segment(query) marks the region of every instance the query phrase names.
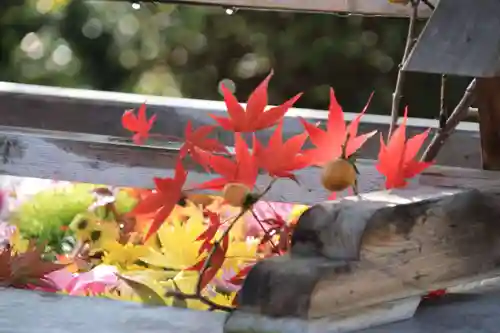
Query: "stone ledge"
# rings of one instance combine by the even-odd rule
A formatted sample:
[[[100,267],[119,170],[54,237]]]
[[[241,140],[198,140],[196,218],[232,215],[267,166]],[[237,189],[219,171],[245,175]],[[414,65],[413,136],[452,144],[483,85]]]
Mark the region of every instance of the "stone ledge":
[[[227,314],[176,308],[156,307],[147,307],[140,304],[90,297],[82,297],[59,295],[51,293],[43,293],[21,290],[0,288],[0,333],[59,333],[63,332],[80,333],[171,333],[222,333]]]
[[[303,331],[314,332],[313,327],[318,327],[319,331],[343,332],[384,322],[390,317],[392,321],[403,319],[413,315],[412,310],[391,315],[387,307],[395,302],[410,302],[432,290],[451,287],[479,279],[479,275],[495,274],[500,262],[500,226],[497,222],[500,218],[500,190],[446,190],[434,188],[373,193],[357,198],[347,198],[337,202],[326,202],[312,207],[300,218],[293,240],[291,255],[259,262],[251,271],[240,293],[240,309],[229,318],[227,328],[244,325],[250,321],[255,328],[260,325],[256,332],[290,332],[287,325],[277,324],[292,321],[299,323]],[[335,322],[328,331],[322,326],[324,322]],[[372,317],[378,310],[379,318]]]

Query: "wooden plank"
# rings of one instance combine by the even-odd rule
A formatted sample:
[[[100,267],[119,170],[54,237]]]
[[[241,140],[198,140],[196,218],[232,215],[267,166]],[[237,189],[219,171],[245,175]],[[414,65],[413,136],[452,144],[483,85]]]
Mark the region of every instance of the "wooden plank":
[[[338,12],[344,12],[358,14],[388,16],[409,16],[411,9],[407,6],[390,3],[385,0],[372,0],[368,1],[364,0],[288,0],[285,1],[281,0],[156,0],[156,2],[163,3],[189,4],[200,5],[210,5],[265,10],[291,11],[308,12],[323,12],[327,13]],[[429,17],[432,12],[429,7],[422,5],[419,11],[420,17]],[[438,0],[429,0],[430,3],[436,4]]]
[[[149,104],[148,112],[157,114],[157,121],[154,131],[183,139],[183,130],[189,120],[196,126],[215,123],[208,113],[224,115],[226,110],[224,102],[109,92],[19,84],[7,82],[0,82],[0,125],[60,131],[106,135],[116,137],[129,138],[130,134],[121,127],[120,118],[124,110],[138,107],[144,100]],[[476,123],[462,122],[442,149],[437,159],[437,164],[476,168],[481,168],[480,156],[479,127]],[[327,116],[326,111],[296,108],[290,110],[285,118],[284,137],[288,138],[304,130],[297,118],[302,117],[311,122],[325,123]],[[390,116],[366,114],[363,118],[359,129],[360,133],[376,130],[386,134],[390,123]],[[428,144],[438,127],[437,120],[410,118],[408,122],[408,135],[414,135],[432,127],[432,132],[425,144]],[[377,159],[380,142],[374,137],[360,150],[360,157],[370,159]],[[234,144],[232,134],[218,129],[216,136],[224,143],[230,146]],[[259,139],[267,141],[271,131],[265,130],[257,133]],[[346,112],[345,117],[348,122],[355,118],[355,113]]]
[[[477,103],[479,107],[479,117],[481,138],[482,156],[482,160],[483,168],[489,170],[500,170],[500,95],[498,94],[500,90],[500,77],[484,79],[478,79],[477,84]]]
[[[441,0],[417,42],[408,60],[404,65],[403,69],[409,71],[477,77],[493,77],[500,73],[500,34],[491,31],[500,31],[500,2],[496,0],[482,0],[478,6],[478,2],[467,0]]]
[[[94,135],[93,136],[70,133],[42,131],[15,130],[0,127],[0,146],[3,152],[3,161],[0,165],[0,174],[28,177],[75,181],[122,186],[141,187],[150,188],[154,186],[152,177],[169,177],[173,176],[176,158],[178,151],[176,147],[164,147],[158,146],[140,147],[125,143],[116,143],[113,138]],[[326,199],[328,194],[320,185],[319,170],[313,172],[303,171],[297,175],[304,183],[302,188],[292,181],[279,182],[269,194],[268,200],[312,203]],[[206,173],[195,164],[187,164],[187,168],[190,172],[189,184],[199,183],[217,177]],[[268,184],[269,180],[268,176],[261,176],[256,183],[263,188]],[[365,189],[374,188],[374,184],[365,183]],[[371,177],[370,181],[380,182],[380,177]]]
[[[51,179],[87,182],[120,186],[143,187],[153,187],[152,178],[172,176],[177,150],[175,146],[157,146],[138,147],[126,142],[121,142],[119,138],[85,134],[0,127],[0,174]],[[320,185],[320,170],[315,167],[297,172],[301,187],[291,181],[282,181],[277,183],[269,194],[268,200],[295,202],[311,204],[326,200],[329,194]],[[419,182],[453,188],[471,188],[497,185],[499,181],[498,173],[472,169],[454,168],[440,166],[431,168],[415,181]],[[366,192],[381,189],[383,185],[383,178],[376,170],[372,161],[360,160],[359,165],[360,173],[360,191]],[[207,174],[196,165],[192,164],[186,166],[191,172],[190,183],[196,183],[216,176]],[[259,186],[265,186],[269,180],[266,176],[261,176],[258,181]]]
[[[327,202],[314,206],[301,216],[292,239],[291,255],[261,261],[251,270],[243,287],[239,301],[241,311],[274,318],[290,317],[312,321],[311,326],[327,319],[332,322],[361,313],[372,307],[407,298],[422,296],[432,290],[462,285],[469,282],[499,275],[498,264],[500,257],[500,235],[497,221],[500,217],[500,204],[497,199],[500,192],[500,186],[487,190],[443,190],[439,188],[420,188],[367,194],[361,197],[345,198],[339,202]]]

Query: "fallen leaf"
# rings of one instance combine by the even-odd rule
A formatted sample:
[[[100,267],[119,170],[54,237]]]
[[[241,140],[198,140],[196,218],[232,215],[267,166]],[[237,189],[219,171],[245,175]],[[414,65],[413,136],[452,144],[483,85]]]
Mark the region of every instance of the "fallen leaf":
[[[133,142],[136,144],[142,144],[148,139],[150,131],[156,119],[156,115],[153,115],[148,121],[146,114],[146,104],[142,104],[139,108],[137,117],[134,113],[133,109],[125,111],[122,117],[122,126],[126,129],[134,133],[133,138]]]

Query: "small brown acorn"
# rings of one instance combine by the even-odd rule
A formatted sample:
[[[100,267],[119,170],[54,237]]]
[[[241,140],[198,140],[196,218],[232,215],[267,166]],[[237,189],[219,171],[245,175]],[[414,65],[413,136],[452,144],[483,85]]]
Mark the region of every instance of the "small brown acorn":
[[[321,182],[324,188],[332,192],[336,192],[344,190],[350,186],[355,186],[357,177],[355,168],[351,162],[347,160],[342,158],[337,158],[339,159],[332,160],[325,164],[323,168],[321,178]]]
[[[226,203],[234,207],[240,207],[244,205],[246,200],[248,196],[251,192],[249,188],[245,185],[240,183],[229,183],[224,186],[223,191],[223,197]]]

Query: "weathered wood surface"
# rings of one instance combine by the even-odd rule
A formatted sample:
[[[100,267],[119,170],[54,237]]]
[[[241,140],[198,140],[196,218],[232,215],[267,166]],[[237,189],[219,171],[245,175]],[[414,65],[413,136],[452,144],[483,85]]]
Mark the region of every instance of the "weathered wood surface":
[[[487,170],[500,170],[500,93],[500,77],[494,78],[481,78],[477,79],[476,98],[479,109],[479,116],[481,140],[482,160],[483,168]]]
[[[0,174],[105,184],[119,186],[143,187],[148,188],[153,187],[153,177],[165,177],[173,175],[178,145],[141,147],[121,142],[119,138],[74,133],[70,134],[62,132],[19,129],[0,127]],[[268,200],[299,202],[310,204],[326,200],[329,194],[320,184],[320,170],[315,167],[297,172],[301,187],[292,181],[279,181],[268,195]],[[480,170],[438,166],[429,169],[416,181],[422,184],[430,184],[446,187],[462,187],[467,188],[497,184],[499,181],[497,173]],[[360,191],[365,192],[383,189],[383,178],[375,169],[372,161],[360,160]],[[192,172],[187,186],[217,177],[206,173],[193,163],[186,166]],[[258,178],[258,186],[265,187],[269,180],[265,175]]]
[[[292,240],[291,255],[260,261],[250,272],[243,286],[239,300],[242,313],[251,313],[269,318],[278,317],[292,317],[306,320],[344,318],[364,311],[368,308],[401,299],[423,295],[432,290],[444,288],[499,274],[500,252],[500,187],[496,186],[487,190],[468,190],[464,191],[424,188],[367,194],[361,198],[349,197],[338,202],[326,202],[312,207],[301,216]]]
[[[491,31],[500,31],[500,2],[496,0],[483,0],[479,1],[461,0],[440,0],[438,5],[419,38],[408,60],[404,65],[403,69],[409,71],[477,77],[493,77],[498,75],[500,71],[500,35]]]
[[[37,86],[4,82],[0,82],[0,125],[37,129],[104,135],[130,140],[130,134],[122,128],[120,120],[124,110],[138,107],[143,102],[148,102],[148,112],[157,114],[157,120],[154,131],[183,139],[184,135],[183,130],[189,120],[196,126],[215,123],[209,114],[224,115],[226,108],[223,102],[130,94],[65,88]],[[465,122],[460,124],[440,152],[437,159],[437,164],[474,168],[481,168],[480,157],[479,124]],[[324,123],[327,117],[326,111],[304,109],[291,109],[285,118],[284,129],[284,137],[288,138],[304,130],[297,118],[302,117],[313,123],[319,122]],[[386,135],[391,117],[366,114],[363,119],[358,132],[362,133],[377,130]],[[437,120],[410,118],[408,122],[408,135],[414,135],[432,127],[430,135],[425,144],[429,143],[438,126]],[[360,152],[360,158],[376,159],[378,154],[379,140],[375,138],[367,142]],[[234,143],[232,134],[217,129],[216,136],[230,147]],[[258,138],[266,142],[270,134],[269,129],[257,133]],[[351,121],[357,114],[345,112],[346,121]]]
[[[364,0],[290,0],[285,1],[279,0],[154,0],[160,3],[172,3],[202,5],[211,5],[242,8],[269,10],[309,12],[324,12],[328,13],[335,12],[344,12],[357,14],[390,16],[409,16],[411,9],[407,6],[389,3],[384,0],[372,0],[368,1]],[[420,17],[428,17],[432,12],[427,6],[422,5],[419,11]],[[438,0],[429,0],[429,2],[435,4]]]

